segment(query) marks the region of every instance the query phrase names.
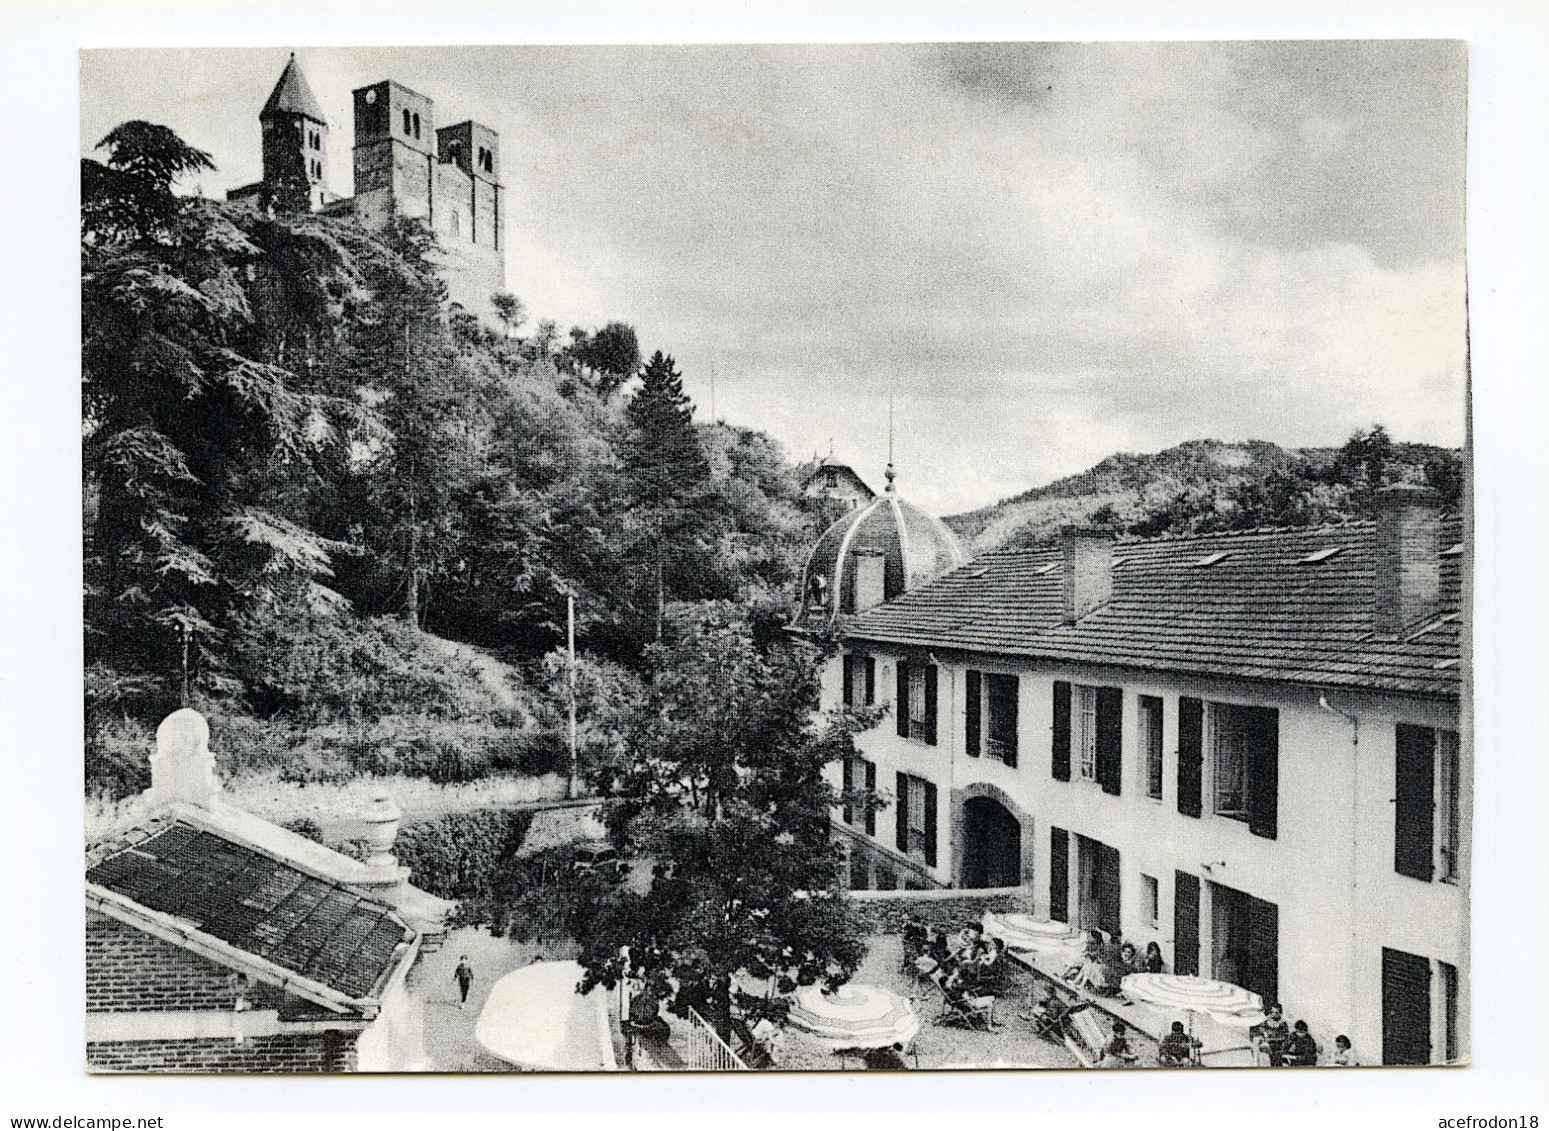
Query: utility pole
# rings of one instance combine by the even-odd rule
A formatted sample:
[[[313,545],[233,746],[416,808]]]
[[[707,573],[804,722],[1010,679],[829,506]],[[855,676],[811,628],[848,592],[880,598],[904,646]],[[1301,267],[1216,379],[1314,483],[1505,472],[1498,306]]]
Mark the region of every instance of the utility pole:
[[[579,788],[578,775],[576,684],[575,628],[575,606],[573,593],[567,593],[567,634],[569,667],[568,676],[570,773],[568,787],[568,796],[573,799],[578,795]]]

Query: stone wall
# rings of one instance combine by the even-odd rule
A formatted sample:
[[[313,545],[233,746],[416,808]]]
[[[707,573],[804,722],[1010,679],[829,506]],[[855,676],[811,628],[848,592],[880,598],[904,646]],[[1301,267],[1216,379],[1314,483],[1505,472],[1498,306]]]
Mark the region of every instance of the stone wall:
[[[1028,900],[1021,889],[1002,889],[975,891],[949,889],[925,892],[906,891],[851,893],[850,898],[870,934],[898,934],[912,916],[940,929],[957,930],[969,922],[981,920],[986,911],[1027,911]]]
[[[93,1072],[298,1073],[348,1072],[356,1068],[356,1034],[334,1031],[315,1033],[258,1037],[239,1040],[224,1038],[87,1043],[87,1064]]]

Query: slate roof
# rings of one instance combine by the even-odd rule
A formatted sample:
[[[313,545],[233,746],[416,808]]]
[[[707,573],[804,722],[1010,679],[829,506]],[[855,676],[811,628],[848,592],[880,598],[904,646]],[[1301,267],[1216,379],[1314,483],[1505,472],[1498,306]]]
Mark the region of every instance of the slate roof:
[[[1449,518],[1444,529],[1440,613],[1408,626],[1397,638],[1379,639],[1374,630],[1374,523],[1355,522],[1334,526],[1120,541],[1115,544],[1112,600],[1074,625],[1063,624],[1062,552],[1058,546],[990,552],[918,589],[843,622],[844,636],[873,642],[1313,685],[1457,697],[1461,685],[1461,524]],[[1337,551],[1317,561],[1300,560],[1327,549]],[[1196,564],[1220,552],[1226,556],[1208,565]]]
[[[95,847],[88,853],[86,880],[147,908],[189,923],[194,930],[313,980],[349,999],[372,998],[399,958],[398,947],[414,933],[393,910],[350,887],[321,877],[180,819],[157,819]]]
[[[291,55],[276,85],[260,113],[261,119],[277,114],[298,114],[324,125],[328,123],[322,109],[300,69],[294,55]]]

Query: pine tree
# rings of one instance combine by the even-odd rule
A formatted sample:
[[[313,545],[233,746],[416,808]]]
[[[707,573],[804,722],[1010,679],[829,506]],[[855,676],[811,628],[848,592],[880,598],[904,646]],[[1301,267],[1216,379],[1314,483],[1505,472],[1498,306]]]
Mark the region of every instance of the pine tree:
[[[691,571],[696,548],[695,522],[710,469],[693,424],[693,407],[672,358],[657,350],[642,372],[642,384],[626,409],[628,430],[621,447],[632,498],[643,524],[654,587],[654,639],[661,641],[669,573]]]

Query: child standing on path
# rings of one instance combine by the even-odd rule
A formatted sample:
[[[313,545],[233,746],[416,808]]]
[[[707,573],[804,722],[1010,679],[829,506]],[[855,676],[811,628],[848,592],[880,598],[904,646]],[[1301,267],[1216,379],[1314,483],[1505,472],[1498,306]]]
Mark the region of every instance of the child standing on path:
[[[467,955],[462,955],[454,973],[454,978],[459,988],[461,996],[459,1009],[465,1009],[468,995],[474,976],[474,972]]]

